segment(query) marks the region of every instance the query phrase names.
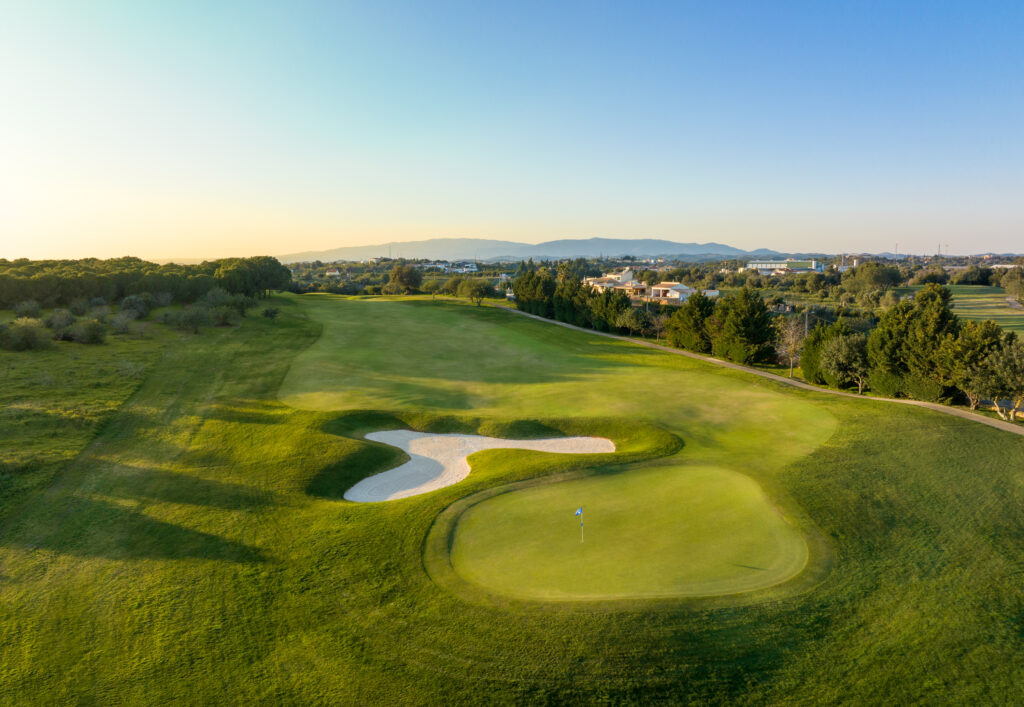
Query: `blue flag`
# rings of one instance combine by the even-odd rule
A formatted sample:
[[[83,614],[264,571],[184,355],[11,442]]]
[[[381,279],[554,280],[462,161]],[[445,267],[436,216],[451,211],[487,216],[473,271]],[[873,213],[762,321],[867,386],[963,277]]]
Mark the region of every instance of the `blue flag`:
[[[583,511],[582,507],[581,506],[580,508],[578,508],[574,515],[577,516],[581,516]]]

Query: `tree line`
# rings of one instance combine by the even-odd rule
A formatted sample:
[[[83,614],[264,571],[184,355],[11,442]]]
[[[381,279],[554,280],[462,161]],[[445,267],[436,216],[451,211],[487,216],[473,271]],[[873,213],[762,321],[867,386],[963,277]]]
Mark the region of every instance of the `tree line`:
[[[265,297],[270,291],[286,289],[291,279],[291,272],[274,257],[258,256],[249,258],[234,258],[203,262],[195,265],[167,264],[161,265],[131,257],[103,260],[93,258],[76,260],[0,260],[0,308],[11,308],[20,302],[32,300],[47,308],[101,299],[109,303],[117,302],[129,295],[169,295],[172,302],[195,302],[215,288],[249,297]]]

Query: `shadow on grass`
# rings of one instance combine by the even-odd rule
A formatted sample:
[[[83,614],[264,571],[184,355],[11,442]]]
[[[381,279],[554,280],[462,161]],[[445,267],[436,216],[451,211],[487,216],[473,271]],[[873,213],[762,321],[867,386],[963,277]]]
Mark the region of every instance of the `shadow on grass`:
[[[39,548],[79,557],[100,557],[110,559],[204,559],[237,563],[265,562],[266,558],[260,549],[211,534],[186,528],[149,517],[113,503],[72,496],[66,503],[56,505],[48,516],[38,520],[47,529],[36,537],[27,537],[25,531],[0,539],[4,546],[31,549]]]
[[[99,495],[125,499],[158,501],[211,507],[232,510],[272,505],[270,500],[244,486],[156,469],[119,465],[119,473],[106,475],[100,480],[94,490]]]

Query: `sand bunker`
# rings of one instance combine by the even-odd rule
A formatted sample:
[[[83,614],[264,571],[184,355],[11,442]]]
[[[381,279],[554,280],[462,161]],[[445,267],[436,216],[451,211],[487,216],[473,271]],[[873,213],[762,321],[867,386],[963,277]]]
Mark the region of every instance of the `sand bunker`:
[[[467,457],[478,451],[501,448],[522,449],[565,454],[610,453],[615,451],[615,444],[606,438],[592,437],[575,437],[527,440],[513,440],[473,435],[423,433],[406,430],[392,430],[367,434],[366,439],[398,447],[410,455],[410,460],[403,465],[361,480],[345,493],[344,499],[357,502],[374,502],[398,499],[426,493],[458,483],[471,472]]]

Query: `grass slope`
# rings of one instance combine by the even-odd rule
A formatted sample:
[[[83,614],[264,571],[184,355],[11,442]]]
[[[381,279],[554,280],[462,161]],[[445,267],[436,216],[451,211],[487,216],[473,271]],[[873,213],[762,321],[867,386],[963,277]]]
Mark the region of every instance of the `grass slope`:
[[[825,397],[619,344],[502,313],[445,305],[469,373],[501,318],[522,339],[553,342],[535,369],[537,383],[504,382],[480,375],[437,399],[460,408],[398,402],[390,413],[296,410],[277,401],[278,390],[298,356],[315,354],[320,319],[336,304],[341,320],[369,328],[380,315],[405,332],[434,310],[429,306],[333,301],[329,298],[282,298],[280,321],[248,320],[243,327],[171,343],[137,390],[47,488],[35,491],[0,529],[0,701],[11,704],[104,703],[491,703],[571,701],[745,703],[1011,703],[1020,695],[1024,605],[1019,586],[1024,557],[1024,440],[974,423],[922,410]],[[617,435],[621,454],[609,466],[653,464],[680,453],[692,464],[741,469],[799,524],[818,528],[834,548],[833,570],[809,592],[745,605],[641,600],[606,604],[522,602],[479,594],[450,576],[438,583],[434,529],[453,518],[448,508],[511,483],[533,484],[552,472],[583,479],[587,462],[533,453],[515,458],[486,452],[464,486],[393,503],[362,505],[334,500],[353,480],[394,463],[394,455],[355,437],[394,423],[439,431],[476,430],[505,437],[593,431]],[[342,378],[348,369],[395,398],[425,384],[444,391],[437,369],[430,331],[404,336],[393,333],[376,355],[387,361],[403,346],[405,369],[386,370],[318,352]],[[567,414],[532,418],[518,413],[545,409],[533,392]],[[478,397],[495,415],[472,411],[462,396]],[[575,390],[571,381],[607,384],[607,392]],[[359,396],[340,379],[329,395]],[[622,425],[620,408],[637,412],[645,419]],[[810,432],[794,429],[817,415],[826,420]],[[668,409],[678,437],[659,428]]]

